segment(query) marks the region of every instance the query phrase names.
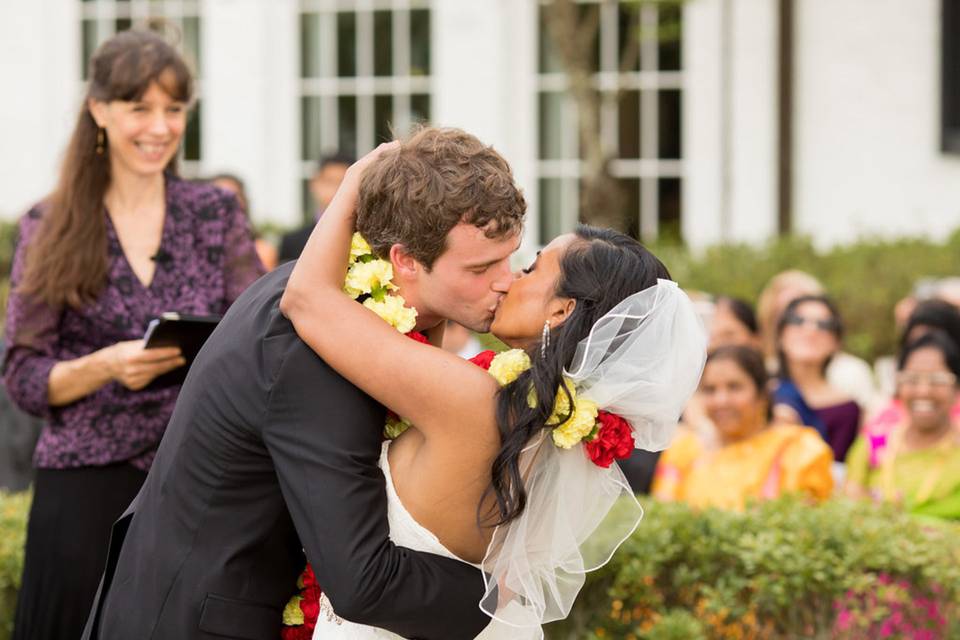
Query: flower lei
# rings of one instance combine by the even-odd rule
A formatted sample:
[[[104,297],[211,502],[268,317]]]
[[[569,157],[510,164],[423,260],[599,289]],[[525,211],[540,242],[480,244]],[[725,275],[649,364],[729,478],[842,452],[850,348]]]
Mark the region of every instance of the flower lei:
[[[552,438],[555,445],[568,450],[580,442],[584,443],[587,456],[598,466],[608,468],[615,459],[628,458],[635,445],[632,430],[625,420],[615,414],[598,409],[597,404],[588,398],[578,397],[574,385],[568,380],[564,386],[569,392],[569,396],[562,387],[558,389],[550,416],[547,422],[548,426],[552,426]],[[471,360],[487,370],[502,387],[518,379],[521,373],[530,368],[531,364],[529,357],[522,349],[513,349],[496,354],[492,351],[485,351]],[[532,390],[527,400],[531,408],[536,407],[536,395]]]
[[[598,409],[596,403],[586,398],[578,398],[574,386],[568,380],[569,397],[561,387],[557,392],[548,425],[554,425],[551,435],[556,446],[568,449],[583,441],[588,457],[598,466],[608,469],[614,460],[628,457],[634,447],[634,438],[629,424],[622,417]],[[425,336],[413,330],[417,314],[415,309],[406,307],[403,297],[389,292],[394,291],[392,265],[374,255],[369,245],[358,232],[352,238],[349,263],[343,291],[355,299],[363,298],[362,303],[402,333],[419,342],[429,344]],[[322,591],[308,562],[297,582],[300,593],[290,598],[283,612],[282,640],[308,640],[312,637],[319,614],[319,601]],[[483,351],[469,360],[488,371],[501,387],[511,383],[532,366],[529,357],[522,349],[513,349],[498,353],[491,350]],[[388,410],[383,433],[385,439],[394,439],[412,426],[408,420]],[[537,400],[532,390],[527,401],[535,408]]]
[[[354,233],[351,241],[350,256],[343,291],[353,299],[359,299],[363,296],[362,304],[375,313],[401,333],[407,334],[414,329],[417,315],[416,310],[405,306],[405,301],[402,296],[390,293],[398,288],[392,283],[393,271],[391,263],[375,256],[370,246],[359,233]]]

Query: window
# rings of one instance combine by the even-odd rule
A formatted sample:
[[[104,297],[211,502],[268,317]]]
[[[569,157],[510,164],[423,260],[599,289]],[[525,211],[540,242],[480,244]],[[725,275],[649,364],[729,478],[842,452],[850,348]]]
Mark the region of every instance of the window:
[[[428,0],[368,0],[361,9],[356,2],[344,0],[301,0],[300,22],[301,168],[304,219],[315,210],[306,185],[321,156],[338,151],[359,156],[392,137],[393,133],[404,134],[416,123],[429,121],[431,116],[431,18]]]
[[[941,147],[943,152],[956,154],[960,153],[960,5],[949,0],[942,0],[942,31],[941,96],[942,100],[941,115]]]
[[[90,56],[102,42],[118,32],[135,27],[143,27],[149,24],[171,34],[171,41],[180,42],[180,49],[197,79],[195,85],[196,103],[189,116],[187,127],[181,147],[181,172],[188,177],[200,175],[200,162],[202,154],[200,83],[199,73],[201,67],[200,0],[81,0],[81,78],[87,81]]]
[[[580,50],[578,59],[589,73],[592,89],[596,91],[597,125],[591,129],[621,193],[618,196],[621,227],[635,237],[651,240],[659,236],[680,239],[682,161],[681,156],[682,65],[680,41],[682,13],[680,3],[663,0],[656,2],[584,0],[578,4],[577,26],[594,25],[596,37]],[[538,180],[541,242],[573,228],[580,216],[586,150],[578,128],[578,110],[560,52],[556,50],[551,39],[549,21],[556,19],[548,0],[540,0],[540,42],[537,80],[539,125]]]

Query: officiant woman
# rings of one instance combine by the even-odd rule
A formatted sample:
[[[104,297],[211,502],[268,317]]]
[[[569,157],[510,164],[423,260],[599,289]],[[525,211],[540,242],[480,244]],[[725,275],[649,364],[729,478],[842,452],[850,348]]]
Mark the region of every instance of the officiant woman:
[[[160,35],[145,31],[124,31],[104,42],[90,60],[88,90],[66,149],[59,179],[52,193],[22,217],[12,271],[2,375],[10,395],[21,408],[45,420],[34,455],[36,478],[28,526],[24,568],[13,637],[18,640],[74,640],[80,636],[103,570],[111,523],[121,515],[144,481],[173,408],[180,386],[151,384],[157,376],[185,364],[177,348],[144,350],[142,337],[150,319],[165,311],[218,315],[263,272],[246,218],[234,197],[213,186],[184,181],[177,176],[176,159],[192,98],[192,76],[181,56]]]

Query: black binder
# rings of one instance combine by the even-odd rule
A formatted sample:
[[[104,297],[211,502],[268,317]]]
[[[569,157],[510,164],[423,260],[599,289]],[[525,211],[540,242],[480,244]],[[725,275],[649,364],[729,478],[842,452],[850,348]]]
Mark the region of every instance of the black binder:
[[[190,366],[206,340],[214,330],[222,316],[216,315],[205,316],[182,314],[174,312],[167,312],[150,321],[144,336],[145,348],[179,347],[186,361],[185,365],[157,377],[149,386],[160,387],[183,383]]]

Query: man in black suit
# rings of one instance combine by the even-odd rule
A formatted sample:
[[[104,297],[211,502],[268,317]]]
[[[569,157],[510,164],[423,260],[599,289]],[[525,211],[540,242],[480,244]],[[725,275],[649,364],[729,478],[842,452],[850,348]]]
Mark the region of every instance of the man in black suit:
[[[278,306],[293,265],[288,263],[256,282],[233,304],[192,365],[144,488],[114,527],[104,576],[83,638],[106,640],[277,639],[283,610],[303,566],[302,547],[337,615],[359,623],[384,628],[408,638],[456,640],[475,637],[490,620],[478,607],[484,588],[482,577],[468,564],[395,546],[388,538],[385,481],[378,464],[386,410],[330,369],[298,336]],[[453,161],[436,149],[453,149],[464,161],[456,192],[489,204],[505,196],[513,204],[510,237],[518,238],[525,205],[503,158],[471,136],[455,130],[428,130],[415,137],[406,150],[429,175],[423,181],[442,191]],[[480,300],[468,300],[462,290],[433,291],[455,314],[470,306],[487,322],[489,302],[503,294],[493,277],[436,265],[434,277],[469,283]],[[456,224],[465,209],[462,198],[445,213]],[[375,346],[357,345],[369,349],[371,366],[377,366]],[[438,227],[428,214],[423,224]],[[422,229],[408,231],[419,239]]]
[[[278,260],[280,264],[297,259],[303,250],[317,221],[334,196],[344,177],[346,171],[354,161],[353,157],[341,152],[323,156],[320,160],[316,171],[310,179],[308,184],[311,197],[315,205],[314,213],[309,223],[299,228],[281,235],[278,253]]]

